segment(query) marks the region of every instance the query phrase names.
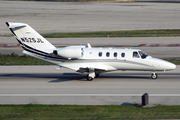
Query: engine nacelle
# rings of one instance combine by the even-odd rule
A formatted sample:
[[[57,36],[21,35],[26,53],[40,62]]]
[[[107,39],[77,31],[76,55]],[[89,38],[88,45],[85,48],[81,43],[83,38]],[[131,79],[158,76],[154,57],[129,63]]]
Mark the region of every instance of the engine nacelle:
[[[82,57],[83,53],[82,47],[83,48],[82,46],[71,46],[69,47],[61,48],[57,50],[55,50],[52,52],[56,55],[57,55],[70,59],[77,59],[81,57]]]

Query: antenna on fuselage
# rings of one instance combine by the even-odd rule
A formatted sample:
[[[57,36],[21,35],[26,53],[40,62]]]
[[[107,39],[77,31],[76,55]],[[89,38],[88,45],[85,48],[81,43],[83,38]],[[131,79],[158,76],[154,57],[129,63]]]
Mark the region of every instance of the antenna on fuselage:
[[[87,43],[88,48],[92,48],[90,44],[91,43]]]

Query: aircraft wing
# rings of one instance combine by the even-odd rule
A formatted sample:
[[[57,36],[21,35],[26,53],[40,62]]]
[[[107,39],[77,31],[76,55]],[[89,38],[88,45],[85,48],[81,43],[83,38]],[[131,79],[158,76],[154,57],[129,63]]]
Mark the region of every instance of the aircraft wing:
[[[97,64],[93,63],[64,63],[60,65],[60,66],[74,70],[81,73],[88,72],[89,72],[89,69],[93,69],[97,72],[102,72],[100,73],[114,70],[118,70],[117,69],[111,66],[100,63],[95,63]]]

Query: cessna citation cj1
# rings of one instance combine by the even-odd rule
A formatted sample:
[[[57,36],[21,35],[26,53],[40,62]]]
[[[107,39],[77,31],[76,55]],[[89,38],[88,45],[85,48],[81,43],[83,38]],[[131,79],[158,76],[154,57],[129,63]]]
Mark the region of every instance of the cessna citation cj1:
[[[153,58],[144,52],[138,49],[124,49],[96,48],[92,48],[90,44],[88,42],[87,46],[70,46],[61,48],[57,48],[54,46],[44,38],[27,24],[21,23],[6,22],[6,23],[8,27],[14,35],[17,40],[23,49],[23,53],[30,56],[47,62],[53,64],[57,65],[61,67],[68,68],[76,71],[82,73],[86,72],[87,73],[87,77],[86,77],[88,81],[92,81],[95,77],[98,77],[100,73],[118,70],[123,70],[123,71],[127,70],[144,71],[152,71],[151,79],[157,79],[158,75],[154,72],[159,71],[165,71],[172,70],[176,68],[176,65],[175,65],[171,63],[160,59],[154,58]]]

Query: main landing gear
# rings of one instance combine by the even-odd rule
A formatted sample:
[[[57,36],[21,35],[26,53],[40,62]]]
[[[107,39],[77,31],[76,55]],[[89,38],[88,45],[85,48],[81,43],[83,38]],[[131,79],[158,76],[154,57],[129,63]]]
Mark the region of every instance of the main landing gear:
[[[99,77],[99,74],[95,73],[94,68],[90,68],[89,71],[89,73],[86,77],[87,80],[90,81],[92,81],[96,76],[96,78]]]
[[[86,78],[88,81],[92,81],[95,77],[95,73],[94,68],[89,68],[89,73]]]
[[[99,76],[99,74],[95,74],[95,76],[92,76],[92,74],[88,74],[86,77],[87,81],[91,81],[95,78],[98,78]]]
[[[151,76],[151,78],[155,80],[156,78],[157,80],[158,76],[154,71]]]
[[[87,81],[92,81],[94,78],[91,76],[89,76],[89,73],[86,77]]]

